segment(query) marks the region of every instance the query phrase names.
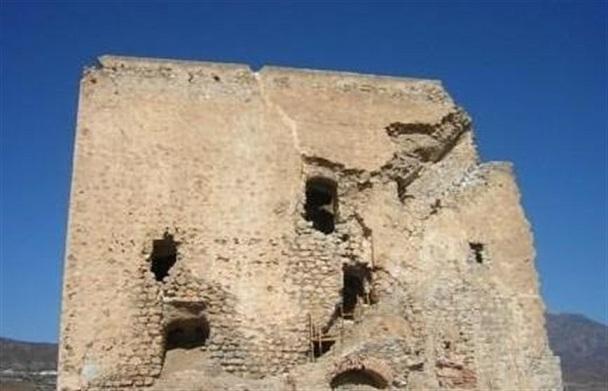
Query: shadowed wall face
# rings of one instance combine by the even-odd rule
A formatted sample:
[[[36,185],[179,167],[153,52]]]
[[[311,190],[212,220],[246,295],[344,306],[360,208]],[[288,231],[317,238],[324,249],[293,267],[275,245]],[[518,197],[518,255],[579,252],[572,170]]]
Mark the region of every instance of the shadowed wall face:
[[[198,388],[235,390],[245,383],[251,390],[348,388],[362,386],[377,388],[450,389],[559,389],[559,367],[547,344],[533,261],[532,239],[508,163],[479,163],[473,140],[470,119],[435,81],[272,68],[253,73],[247,66],[113,57],[102,57],[100,67],[86,71],[81,84],[62,317],[59,386],[61,390],[116,389],[185,390]]]

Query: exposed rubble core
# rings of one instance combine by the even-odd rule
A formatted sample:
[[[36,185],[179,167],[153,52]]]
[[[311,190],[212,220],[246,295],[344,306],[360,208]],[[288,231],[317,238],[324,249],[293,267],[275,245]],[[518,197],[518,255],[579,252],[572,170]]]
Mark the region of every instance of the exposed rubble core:
[[[266,67],[258,73],[239,65],[103,56],[98,67],[86,71],[81,83],[64,284],[58,391],[113,390],[287,390],[561,390],[559,363],[548,347],[534,263],[533,237],[520,205],[518,191],[509,163],[479,163],[469,118],[436,81]]]

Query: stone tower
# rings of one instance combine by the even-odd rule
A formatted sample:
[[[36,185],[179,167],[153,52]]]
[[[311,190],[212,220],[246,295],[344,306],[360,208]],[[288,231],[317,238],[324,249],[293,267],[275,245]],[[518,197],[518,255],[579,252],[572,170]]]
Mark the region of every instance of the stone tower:
[[[535,256],[530,228],[522,210],[510,163],[479,163],[469,116],[454,103],[438,81],[266,67],[257,73],[242,65],[103,56],[98,67],[86,71],[81,83],[64,281],[58,389],[62,391],[107,390],[374,390],[561,390],[559,362],[548,346],[534,263]]]

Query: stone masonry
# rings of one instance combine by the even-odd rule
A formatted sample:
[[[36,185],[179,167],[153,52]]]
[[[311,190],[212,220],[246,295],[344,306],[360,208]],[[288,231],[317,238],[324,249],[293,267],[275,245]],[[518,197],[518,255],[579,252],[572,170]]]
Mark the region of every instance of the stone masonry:
[[[522,210],[511,164],[500,162],[481,163],[476,152],[471,121],[437,81],[267,67],[256,73],[244,65],[102,56],[97,67],[86,70],[81,83],[65,266],[58,391],[111,390],[250,390],[561,390],[559,362],[549,349],[544,324],[544,309],[538,287],[531,230]]]

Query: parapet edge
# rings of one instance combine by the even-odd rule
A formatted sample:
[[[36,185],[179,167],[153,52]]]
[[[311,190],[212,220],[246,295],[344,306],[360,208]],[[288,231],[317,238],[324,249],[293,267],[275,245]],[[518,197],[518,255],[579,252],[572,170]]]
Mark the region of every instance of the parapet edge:
[[[207,68],[233,70],[244,70],[251,72],[250,66],[246,64],[199,61],[177,59],[142,57],[129,56],[107,55],[102,55],[98,57],[99,64],[104,68],[129,68],[152,69],[157,69],[161,67],[166,67],[175,66],[187,68]]]
[[[263,74],[268,73],[308,75],[321,76],[340,77],[361,78],[371,80],[405,82],[423,82],[435,84],[441,86],[442,84],[441,80],[437,79],[418,78],[402,76],[383,75],[364,73],[359,73],[350,71],[330,70],[318,69],[302,68],[268,65],[264,65],[258,73]]]
[[[99,64],[104,68],[129,69],[156,69],[174,66],[190,69],[208,69],[234,71],[244,71],[254,74],[281,74],[299,76],[331,77],[335,78],[343,77],[361,79],[372,81],[387,82],[399,82],[403,83],[422,82],[442,86],[441,80],[436,79],[418,78],[401,76],[383,75],[360,73],[348,71],[303,68],[269,65],[265,65],[257,72],[252,69],[250,65],[241,63],[218,62],[206,61],[163,58],[111,55],[102,55],[98,57]]]

